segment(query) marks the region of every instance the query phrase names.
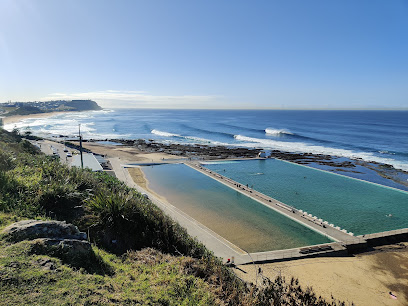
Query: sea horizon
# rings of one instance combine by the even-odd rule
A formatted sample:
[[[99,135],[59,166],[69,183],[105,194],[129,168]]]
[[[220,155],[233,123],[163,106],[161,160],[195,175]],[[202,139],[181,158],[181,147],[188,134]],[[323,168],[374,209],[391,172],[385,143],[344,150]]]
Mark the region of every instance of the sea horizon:
[[[218,110],[223,111],[235,111],[233,110],[241,111],[250,110],[248,111],[255,110],[275,110],[280,111],[278,110],[287,111],[408,111],[408,107],[404,108],[403,107],[399,108],[385,108],[387,107],[381,108],[291,108],[269,107],[248,108],[242,107],[244,108],[176,108],[178,107],[169,108],[157,107],[159,108],[149,107],[104,107],[103,110],[122,110],[126,109],[133,110],[205,110],[214,110],[214,111]]]

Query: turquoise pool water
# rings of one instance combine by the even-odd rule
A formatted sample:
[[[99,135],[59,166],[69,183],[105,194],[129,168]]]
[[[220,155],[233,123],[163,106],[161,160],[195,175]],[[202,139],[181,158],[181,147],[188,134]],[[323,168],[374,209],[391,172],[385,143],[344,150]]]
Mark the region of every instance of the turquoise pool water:
[[[181,164],[177,164],[148,167],[141,167],[149,183],[150,189],[163,196],[172,204],[237,246],[249,252],[254,252],[284,249],[329,242],[329,239],[263,205],[187,166]]]
[[[247,184],[257,190],[287,204],[303,210],[347,230],[357,234],[365,234],[408,227],[408,192],[397,190],[307,167],[274,159],[256,160],[225,163],[220,162],[206,165],[206,167],[243,184]]]

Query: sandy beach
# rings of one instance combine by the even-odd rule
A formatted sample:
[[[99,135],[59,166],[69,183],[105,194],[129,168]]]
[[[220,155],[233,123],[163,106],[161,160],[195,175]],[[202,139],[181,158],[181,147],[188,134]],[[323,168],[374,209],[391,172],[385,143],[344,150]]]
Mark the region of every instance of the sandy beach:
[[[127,169],[132,179],[136,184],[144,189],[148,190],[147,184],[148,184],[146,179],[145,176],[142,171],[139,167],[134,167],[136,168],[129,168]],[[149,190],[150,192],[152,191],[150,190]]]
[[[90,150],[95,153],[103,155],[107,157],[119,157],[124,163],[141,162],[162,162],[163,159],[178,159],[181,157],[163,153],[149,153],[143,152],[136,147],[131,147],[119,145],[110,145],[100,144],[96,142],[83,142],[83,147]],[[78,145],[79,145],[79,142],[72,142]]]
[[[262,275],[273,279],[280,274],[290,281],[291,277],[298,278],[301,285],[312,287],[315,293],[330,301],[332,297],[357,305],[408,305],[408,243],[378,247],[376,251],[348,257],[320,258],[313,258],[257,265],[257,267],[262,269]],[[255,283],[256,268],[252,265],[243,265],[234,270],[242,279]],[[398,299],[393,299],[389,294],[390,290]],[[258,276],[258,284],[262,277]]]
[[[2,118],[3,123],[4,125],[8,124],[17,123],[17,122],[25,119],[38,118],[47,118],[56,115],[64,113],[71,113],[67,111],[62,111],[60,112],[50,112],[34,114],[26,115],[18,115],[6,117]]]

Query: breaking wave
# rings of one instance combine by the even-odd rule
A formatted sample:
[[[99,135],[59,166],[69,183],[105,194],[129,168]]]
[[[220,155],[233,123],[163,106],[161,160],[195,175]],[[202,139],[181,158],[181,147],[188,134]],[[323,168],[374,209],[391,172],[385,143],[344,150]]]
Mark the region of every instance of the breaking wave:
[[[289,131],[285,129],[279,129],[267,128],[266,127],[265,132],[268,135],[272,135],[277,136],[286,134],[289,135],[295,135]]]
[[[204,144],[219,145],[224,145],[226,144],[217,141],[213,141],[208,139],[192,136],[185,136],[178,134],[153,129],[151,132],[153,134],[164,137],[171,137],[182,140],[188,140],[193,142],[194,143]]]
[[[162,131],[154,129],[150,131],[152,132],[151,133],[159,136],[168,137],[181,137],[181,135],[167,132]]]

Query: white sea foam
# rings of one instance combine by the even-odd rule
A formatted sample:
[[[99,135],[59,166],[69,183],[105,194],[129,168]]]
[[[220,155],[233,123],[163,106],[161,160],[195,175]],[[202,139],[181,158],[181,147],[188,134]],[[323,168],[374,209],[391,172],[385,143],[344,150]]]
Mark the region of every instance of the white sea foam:
[[[278,136],[283,134],[292,135],[294,134],[289,131],[285,129],[279,129],[267,128],[266,127],[265,132],[267,135],[271,135]]]
[[[233,135],[236,140],[240,141],[239,146],[252,147],[258,147],[266,149],[272,149],[291,152],[298,152],[330,155],[355,159],[362,159],[371,162],[376,162],[393,165],[395,168],[408,171],[408,163],[402,162],[389,158],[375,156],[374,154],[367,152],[358,152],[350,150],[306,144],[302,142],[289,142],[277,141],[269,139],[262,139],[249,137],[242,135]]]
[[[154,129],[151,132],[151,133],[159,136],[168,137],[181,137],[181,135],[167,132]]]
[[[220,142],[214,141],[208,139],[192,136],[185,136],[178,134],[153,129],[151,132],[153,134],[164,137],[173,137],[186,140],[191,141],[194,143],[202,143],[216,145],[225,145],[225,144]],[[180,141],[177,143],[182,143],[184,142]],[[174,141],[171,142],[178,142],[176,141],[172,140]]]
[[[18,122],[5,125],[4,129],[10,131],[17,127],[22,132],[29,129],[37,135],[45,137],[62,135],[70,137],[76,137],[78,134],[78,125],[81,124],[81,133],[85,138],[92,139],[121,138],[127,138],[132,136],[129,134],[107,133],[96,133],[95,124],[94,122],[83,122],[83,119],[91,119],[93,116],[88,112],[84,112],[80,114],[74,113],[60,114],[46,118],[30,118],[24,119]]]
[[[101,109],[103,110],[98,110],[93,112],[100,113],[112,113],[116,111],[113,109]]]

